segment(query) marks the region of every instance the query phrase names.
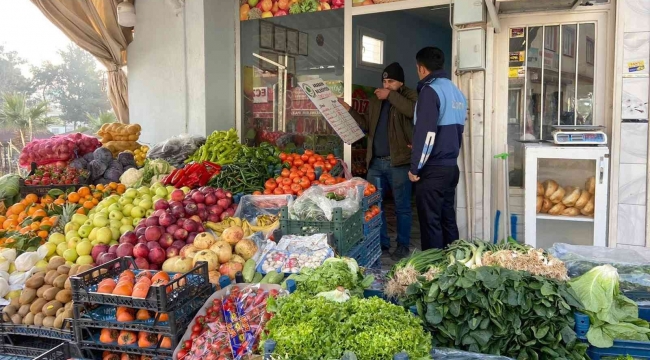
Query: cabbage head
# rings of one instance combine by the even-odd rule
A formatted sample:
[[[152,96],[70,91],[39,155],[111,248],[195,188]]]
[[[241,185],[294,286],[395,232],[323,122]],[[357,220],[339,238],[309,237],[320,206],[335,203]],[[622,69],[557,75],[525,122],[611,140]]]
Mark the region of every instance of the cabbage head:
[[[8,174],[0,177],[0,199],[12,199],[19,195],[19,176],[15,174]]]

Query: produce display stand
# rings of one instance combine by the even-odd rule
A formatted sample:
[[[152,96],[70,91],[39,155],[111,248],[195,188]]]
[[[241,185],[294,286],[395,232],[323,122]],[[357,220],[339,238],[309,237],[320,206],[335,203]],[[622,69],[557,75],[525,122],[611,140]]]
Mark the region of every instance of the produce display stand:
[[[157,359],[165,359],[170,358],[175,347],[196,313],[214,291],[214,286],[208,282],[208,264],[202,261],[191,270],[164,286],[151,286],[146,299],[136,299],[129,296],[96,293],[97,284],[102,280],[108,278],[117,278],[123,270],[132,269],[137,275],[139,271],[132,257],[121,257],[79,274],[71,278],[74,302],[73,309],[73,325],[76,343],[82,351],[109,351],[151,356]],[[115,343],[104,343],[99,340],[101,329],[109,329],[151,333],[171,338],[172,348],[161,348],[162,337],[151,347],[141,347],[136,344],[130,345],[119,345]],[[115,317],[117,306],[154,311],[158,314],[152,319],[145,321],[118,322]],[[167,314],[168,320],[159,321],[161,313]]]
[[[7,356],[19,356],[33,358],[40,356],[49,350],[63,343],[59,340],[29,336],[20,335],[10,336],[7,334],[3,334],[4,341],[0,345],[0,354]]]
[[[63,323],[62,329],[57,329],[48,327],[31,325],[16,325],[12,323],[4,322],[0,322],[0,329],[4,335],[18,335],[29,336],[65,341],[74,341],[74,335],[71,327],[72,319],[65,319]]]
[[[35,194],[40,197],[47,195],[50,190],[57,189],[63,191],[64,193],[69,189],[73,189],[75,191],[84,186],[87,186],[84,184],[54,185],[25,185],[24,179],[20,178],[19,180],[20,196],[23,198],[29,194]]]

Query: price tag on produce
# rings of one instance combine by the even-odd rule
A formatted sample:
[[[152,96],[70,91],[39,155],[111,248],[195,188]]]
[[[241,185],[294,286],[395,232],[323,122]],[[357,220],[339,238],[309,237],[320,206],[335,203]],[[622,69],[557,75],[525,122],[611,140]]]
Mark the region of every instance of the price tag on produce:
[[[329,88],[322,79],[318,79],[298,83],[308,97],[321,113],[343,141],[349,145],[360,139],[364,136],[363,132],[352,117],[338,101]]]

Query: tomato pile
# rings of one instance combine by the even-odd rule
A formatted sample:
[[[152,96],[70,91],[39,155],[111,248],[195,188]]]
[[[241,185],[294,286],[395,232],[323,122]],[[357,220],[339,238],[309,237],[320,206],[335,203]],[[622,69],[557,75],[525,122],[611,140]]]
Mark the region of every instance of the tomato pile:
[[[51,164],[47,165],[39,166],[33,175],[28,176],[25,180],[25,185],[64,185],[79,184],[82,179],[88,176],[88,172],[84,170],[79,170],[73,167],[61,166],[58,164]]]
[[[378,205],[373,205],[365,212],[364,216],[364,220],[367,222],[373,218],[381,213],[381,211]]]
[[[375,193],[377,190],[375,186],[369,183],[365,186],[364,191],[364,196],[369,196]]]
[[[222,360],[241,359],[244,355],[252,353],[258,346],[259,336],[264,325],[273,315],[266,312],[266,304],[269,296],[275,298],[279,295],[278,289],[268,291],[255,287],[240,288],[234,285],[227,296],[222,299],[215,299],[207,306],[205,315],[197,316],[191,326],[191,333],[190,338],[184,341],[181,349],[177,355],[177,359],[190,360]]]

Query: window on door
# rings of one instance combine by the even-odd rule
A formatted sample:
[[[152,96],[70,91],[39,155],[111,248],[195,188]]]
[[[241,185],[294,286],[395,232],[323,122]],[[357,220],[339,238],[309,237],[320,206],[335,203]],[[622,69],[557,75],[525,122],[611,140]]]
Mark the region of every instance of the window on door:
[[[511,187],[523,187],[524,172],[523,143],[528,141],[551,140],[554,126],[569,125],[592,125],[594,121],[593,107],[595,66],[594,62],[595,46],[595,24],[588,22],[538,26],[514,27],[509,29],[508,110],[508,143],[511,150],[511,165],[510,183]]]

